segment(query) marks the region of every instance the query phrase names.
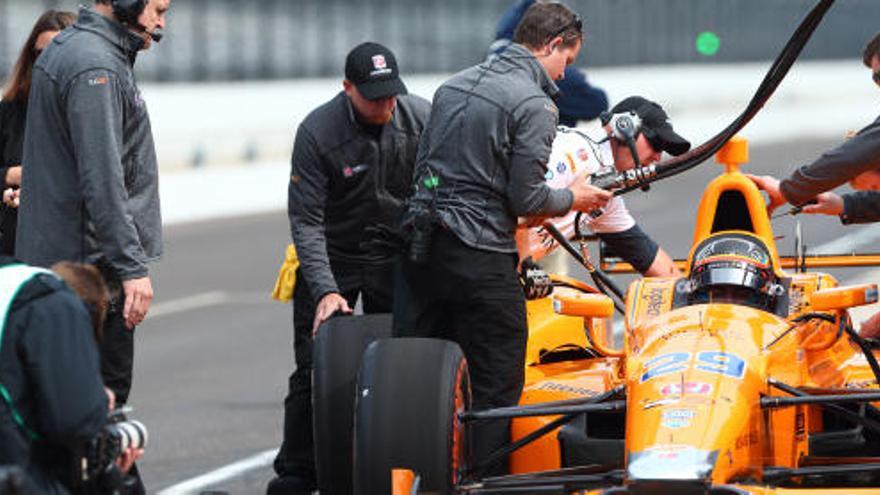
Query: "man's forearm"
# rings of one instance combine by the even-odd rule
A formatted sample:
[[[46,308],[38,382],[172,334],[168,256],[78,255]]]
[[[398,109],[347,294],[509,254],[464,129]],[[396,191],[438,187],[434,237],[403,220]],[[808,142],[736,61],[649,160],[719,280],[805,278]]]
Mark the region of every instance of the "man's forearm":
[[[306,278],[312,295],[316,301],[328,293],[339,292],[330,264],[323,229],[319,227],[298,225],[294,223],[292,227],[293,238],[299,259],[301,272]]]

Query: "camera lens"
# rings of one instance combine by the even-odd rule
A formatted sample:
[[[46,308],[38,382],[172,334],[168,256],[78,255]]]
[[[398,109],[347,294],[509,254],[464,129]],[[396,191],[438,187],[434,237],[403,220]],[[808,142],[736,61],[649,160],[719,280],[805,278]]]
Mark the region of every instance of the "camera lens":
[[[125,450],[129,448],[142,449],[146,446],[148,439],[148,433],[146,427],[139,421],[132,420],[124,421],[112,425],[113,434],[119,439],[121,449]]]

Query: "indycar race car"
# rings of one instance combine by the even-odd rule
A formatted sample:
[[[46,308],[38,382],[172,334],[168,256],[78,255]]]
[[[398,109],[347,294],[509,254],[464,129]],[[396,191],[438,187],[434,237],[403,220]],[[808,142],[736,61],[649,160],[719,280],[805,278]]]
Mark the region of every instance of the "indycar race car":
[[[518,407],[471,410],[467,363],[456,343],[429,339],[373,339],[387,335],[387,319],[335,318],[318,334],[315,369],[315,429],[321,492],[483,494],[490,493],[713,494],[880,493],[880,370],[871,345],[853,330],[847,309],[877,301],[877,285],[840,287],[830,274],[787,272],[777,251],[763,196],[737,165],[745,161],[745,143],[734,139],[718,154],[727,170],[707,186],[697,212],[693,243],[682,278],[646,278],[632,283],[626,294],[622,345],[615,345],[610,318],[615,310],[612,298],[579,281],[556,275],[553,296],[528,302],[529,332],[524,391]],[[478,421],[511,420],[511,443],[485,460],[470,455],[469,428]],[[508,456],[512,475],[488,477],[482,473],[490,462]],[[365,347],[356,386],[351,376]],[[352,340],[351,327],[363,330]]]

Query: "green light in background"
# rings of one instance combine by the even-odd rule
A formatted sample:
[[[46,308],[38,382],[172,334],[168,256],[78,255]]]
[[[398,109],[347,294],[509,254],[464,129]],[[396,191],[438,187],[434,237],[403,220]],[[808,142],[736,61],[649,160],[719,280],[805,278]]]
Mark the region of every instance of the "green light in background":
[[[719,50],[721,42],[719,37],[714,32],[706,31],[699,34],[696,39],[696,49],[699,54],[706,56],[714,56]]]

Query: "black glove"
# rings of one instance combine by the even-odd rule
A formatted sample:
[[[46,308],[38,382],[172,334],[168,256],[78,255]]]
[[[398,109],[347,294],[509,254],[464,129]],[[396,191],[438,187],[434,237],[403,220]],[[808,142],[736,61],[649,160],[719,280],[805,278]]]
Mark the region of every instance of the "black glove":
[[[531,257],[528,257],[521,262],[519,278],[527,301],[546,297],[552,294],[553,288],[552,282],[549,276]]]

